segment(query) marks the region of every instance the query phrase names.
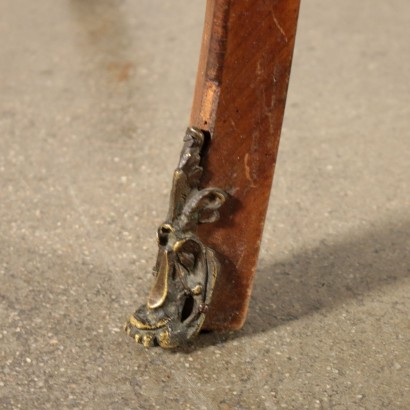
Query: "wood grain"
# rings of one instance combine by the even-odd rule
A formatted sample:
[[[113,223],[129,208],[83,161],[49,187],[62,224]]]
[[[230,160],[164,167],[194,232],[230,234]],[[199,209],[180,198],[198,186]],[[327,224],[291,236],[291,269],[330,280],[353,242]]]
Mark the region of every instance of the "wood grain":
[[[276,160],[285,105],[299,8],[299,0],[208,0],[200,59],[190,124],[210,132],[212,141],[204,163],[203,186],[212,186],[224,189],[230,196],[221,213],[221,220],[216,224],[200,226],[198,233],[201,239],[219,254],[221,269],[205,328],[223,330],[240,328],[245,320],[257,262]]]

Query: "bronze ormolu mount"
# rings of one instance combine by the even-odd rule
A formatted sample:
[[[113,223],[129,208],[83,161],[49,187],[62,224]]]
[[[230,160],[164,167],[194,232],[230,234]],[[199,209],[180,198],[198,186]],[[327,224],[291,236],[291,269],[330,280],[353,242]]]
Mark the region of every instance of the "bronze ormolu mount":
[[[129,335],[146,347],[157,345],[166,348],[172,348],[183,344],[198,334],[202,326],[211,299],[215,281],[219,271],[219,264],[214,252],[200,241],[195,233],[198,224],[211,223],[219,218],[218,210],[227,198],[227,194],[219,188],[198,189],[203,169],[200,164],[205,138],[203,132],[197,128],[192,127],[187,129],[178,167],[174,172],[168,215],[165,222],[159,226],[157,234],[159,250],[154,271],[154,283],[146,303],[136,310],[127,323],[125,329]]]

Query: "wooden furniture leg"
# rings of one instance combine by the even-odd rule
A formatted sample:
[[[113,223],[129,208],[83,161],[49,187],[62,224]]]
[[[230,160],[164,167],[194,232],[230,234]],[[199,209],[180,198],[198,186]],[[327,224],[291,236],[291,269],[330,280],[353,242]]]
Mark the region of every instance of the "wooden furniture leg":
[[[220,254],[221,269],[205,325],[209,329],[239,329],[245,321],[261,240],[276,160],[289,80],[300,0],[208,0],[202,46],[190,124],[210,132],[212,140],[204,165],[203,186],[216,186],[225,190],[231,197],[221,210],[221,218],[216,224],[199,226],[199,237]]]
[[[146,346],[157,344],[167,348],[174,347],[187,341],[204,328],[212,330],[239,329],[245,321],[262,235],[276,159],[284,111],[300,0],[208,0],[198,74],[191,117],[191,127],[187,130],[179,163],[174,173],[168,216],[158,230],[158,242],[159,248],[154,283],[146,304],[141,306],[130,319],[125,328],[129,335]]]

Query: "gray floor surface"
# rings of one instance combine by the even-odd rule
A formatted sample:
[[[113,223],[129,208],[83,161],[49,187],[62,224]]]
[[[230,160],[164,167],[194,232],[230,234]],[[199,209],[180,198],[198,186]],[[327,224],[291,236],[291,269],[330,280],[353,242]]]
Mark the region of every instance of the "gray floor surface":
[[[286,117],[259,265],[247,323],[240,332],[202,335],[192,346],[174,352],[138,347],[122,330],[123,323],[147,295],[156,251],[155,230],[166,214],[171,175],[177,161],[191,105],[203,21],[204,1],[114,0],[0,0],[0,408],[5,409],[335,409],[410,409],[410,2],[404,1],[308,0],[302,4]]]

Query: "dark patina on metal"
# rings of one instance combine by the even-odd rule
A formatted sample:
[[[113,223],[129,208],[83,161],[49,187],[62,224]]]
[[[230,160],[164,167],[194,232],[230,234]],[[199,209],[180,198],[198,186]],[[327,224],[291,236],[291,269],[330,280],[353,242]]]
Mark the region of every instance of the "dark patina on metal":
[[[211,223],[219,219],[218,210],[227,198],[227,194],[219,188],[198,189],[203,169],[200,164],[205,138],[203,132],[197,128],[192,127],[187,129],[178,167],[174,172],[168,215],[165,222],[159,226],[157,234],[159,250],[155,267],[153,272],[155,279],[146,304],[142,305],[131,317],[125,326],[126,332],[137,341],[146,347],[157,345],[166,348],[173,348],[185,343],[199,333],[204,321],[211,299],[215,281],[219,271],[219,264],[214,252],[202,243],[195,234],[197,225],[203,223]]]

